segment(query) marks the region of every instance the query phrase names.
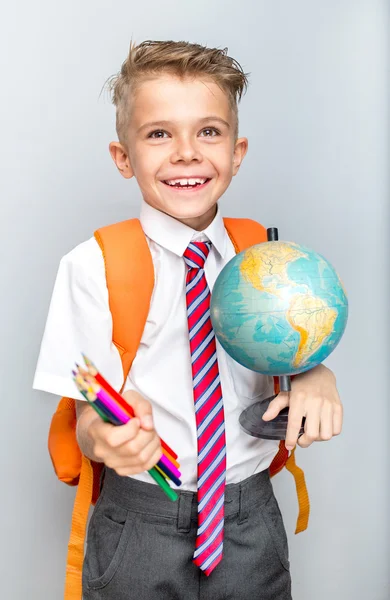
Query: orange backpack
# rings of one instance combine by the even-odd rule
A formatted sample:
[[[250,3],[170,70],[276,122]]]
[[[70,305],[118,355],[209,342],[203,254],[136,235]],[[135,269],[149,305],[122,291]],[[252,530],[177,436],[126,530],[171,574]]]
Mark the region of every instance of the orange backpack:
[[[123,369],[123,382],[125,382],[140,343],[149,310],[154,283],[154,270],[151,255],[139,219],[132,219],[102,228],[95,232],[95,237],[102,251],[105,263],[106,279],[109,295],[109,305],[113,321],[113,342],[120,353]],[[52,419],[48,442],[50,455],[58,478],[69,485],[78,486],[74,504],[67,560],[64,600],[82,600],[81,579],[86,528],[90,506],[95,504],[99,494],[100,477],[103,465],[93,462],[81,454],[76,438],[76,422],[75,401],[70,398],[62,398]],[[309,516],[309,501],[303,472],[295,463],[294,451],[289,454],[282,441],[276,456],[270,467],[270,473],[272,477],[285,466],[294,476],[298,497],[299,511],[296,534],[306,529]],[[224,224],[237,253],[253,245],[267,240],[267,235],[264,227],[252,220],[225,218]]]

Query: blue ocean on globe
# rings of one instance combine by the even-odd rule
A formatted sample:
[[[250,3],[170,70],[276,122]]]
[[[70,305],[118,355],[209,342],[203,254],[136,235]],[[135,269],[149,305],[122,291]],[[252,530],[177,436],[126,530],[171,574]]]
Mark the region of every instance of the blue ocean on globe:
[[[268,375],[294,375],[310,369],[323,362],[336,347],[345,331],[348,315],[348,301],[344,287],[334,268],[323,256],[303,246],[291,242],[273,241],[253,246],[235,256],[221,271],[215,283],[212,293],[210,310],[213,327],[217,338],[228,354],[239,363],[249,369]]]

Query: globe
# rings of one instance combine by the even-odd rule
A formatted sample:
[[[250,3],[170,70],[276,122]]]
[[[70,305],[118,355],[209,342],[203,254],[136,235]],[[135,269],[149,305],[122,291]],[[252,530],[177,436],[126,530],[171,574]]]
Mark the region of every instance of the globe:
[[[263,374],[275,376],[292,375],[306,371],[323,362],[336,347],[345,331],[348,314],[348,301],[342,282],[332,265],[321,255],[296,243],[281,241],[271,241],[252,246],[235,256],[221,271],[216,281],[212,292],[210,310],[212,323],[217,339],[229,355],[244,367]]]

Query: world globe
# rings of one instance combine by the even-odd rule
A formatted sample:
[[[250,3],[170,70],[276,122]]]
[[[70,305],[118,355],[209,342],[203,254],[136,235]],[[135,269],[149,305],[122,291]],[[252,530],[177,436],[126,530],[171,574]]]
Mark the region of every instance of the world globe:
[[[278,376],[299,374],[323,362],[336,347],[344,333],[348,316],[348,301],[342,282],[332,265],[321,255],[296,243],[281,241],[271,241],[252,246],[234,257],[221,271],[213,288],[210,307],[211,320],[217,338],[222,346],[231,357],[246,368],[267,375]]]

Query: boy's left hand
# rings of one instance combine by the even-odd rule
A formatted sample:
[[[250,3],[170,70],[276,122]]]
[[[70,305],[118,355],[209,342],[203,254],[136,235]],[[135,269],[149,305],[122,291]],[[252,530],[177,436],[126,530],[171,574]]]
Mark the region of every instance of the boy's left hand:
[[[276,398],[272,401],[263,417],[266,422],[275,418],[283,408],[289,407],[288,424],[285,445],[288,450],[292,450],[296,444],[305,448],[309,446],[315,441],[321,441],[330,440],[333,436],[341,434],[343,415],[343,409],[336,386],[336,381],[333,372],[323,365],[319,365],[311,370],[294,377],[291,383],[291,392],[280,392]],[[305,433],[298,439],[303,416],[307,418],[304,426]]]

